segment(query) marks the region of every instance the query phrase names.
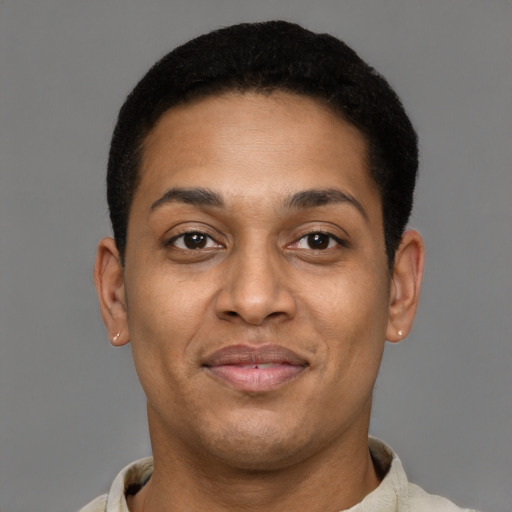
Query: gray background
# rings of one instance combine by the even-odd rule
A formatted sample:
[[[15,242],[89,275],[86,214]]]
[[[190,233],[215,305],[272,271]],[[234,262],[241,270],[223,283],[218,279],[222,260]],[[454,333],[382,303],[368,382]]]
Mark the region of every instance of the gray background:
[[[105,490],[121,466],[150,452],[146,430],[144,401],[131,363],[130,349],[111,349],[100,320],[91,278],[97,240],[110,231],[104,198],[104,173],[110,135],[118,109],[129,90],[153,62],[176,45],[204,31],[240,21],[285,18],[343,38],[389,79],[401,96],[419,132],[422,150],[421,175],[412,225],[420,229],[427,242],[427,264],[422,302],[414,331],[407,340],[387,350],[376,393],[372,432],[390,443],[400,455],[411,479],[433,492],[488,511],[512,510],[512,305],[512,171],[512,2],[505,0],[321,0],[310,1],[166,0],[0,0],[0,511],[73,511]]]

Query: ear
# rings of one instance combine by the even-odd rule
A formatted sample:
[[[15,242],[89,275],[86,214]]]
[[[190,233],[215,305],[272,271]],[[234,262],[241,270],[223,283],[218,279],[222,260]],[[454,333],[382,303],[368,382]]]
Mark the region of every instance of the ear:
[[[395,255],[395,260],[392,273],[392,280],[390,290],[390,298],[388,324],[386,334],[386,339],[391,342],[397,342],[407,336],[411,330],[418,304],[423,273],[425,251],[423,241],[419,233],[413,230],[407,230],[404,234]]]
[[[114,346],[120,346],[128,343],[130,338],[128,329],[126,301],[124,283],[123,269],[115,242],[112,238],[104,238],[99,242],[94,271],[94,280],[98,296],[101,314],[111,341]]]

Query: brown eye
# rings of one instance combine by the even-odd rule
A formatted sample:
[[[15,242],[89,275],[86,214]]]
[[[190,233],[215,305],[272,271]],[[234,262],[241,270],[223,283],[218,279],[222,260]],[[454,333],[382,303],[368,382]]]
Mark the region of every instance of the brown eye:
[[[347,243],[343,240],[331,233],[317,231],[305,235],[294,244],[295,248],[303,250],[305,249],[317,251],[321,251],[334,248],[337,246],[347,247]]]
[[[310,248],[316,250],[320,250],[328,248],[331,241],[332,237],[326,234],[322,233],[314,233],[307,236],[307,243]]]
[[[189,249],[200,249],[205,247],[207,242],[207,236],[201,233],[188,233],[183,236],[183,242],[185,246]]]
[[[173,238],[169,244],[180,249],[191,250],[208,249],[217,247],[221,246],[211,238],[211,237],[204,233],[200,232],[188,232]]]

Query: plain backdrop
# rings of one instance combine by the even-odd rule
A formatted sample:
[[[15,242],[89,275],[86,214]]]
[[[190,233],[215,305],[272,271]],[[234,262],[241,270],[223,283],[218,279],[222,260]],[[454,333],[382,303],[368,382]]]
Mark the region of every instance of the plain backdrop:
[[[507,0],[258,0],[0,0],[0,511],[5,512],[71,512],[106,490],[123,465],[150,453],[145,416],[145,402],[134,371],[129,348],[110,348],[99,314],[91,277],[97,241],[110,231],[105,199],[104,178],[109,141],[119,107],[133,86],[152,63],[175,46],[203,32],[237,22],[284,18],[340,37],[388,78],[400,95],[418,131],[421,144],[421,170],[412,225],[419,229],[427,243],[427,262],[422,301],[413,333],[400,344],[388,347],[376,390],[371,432],[389,443],[399,453],[411,480],[462,505],[493,512],[512,510],[512,202],[512,3]]]

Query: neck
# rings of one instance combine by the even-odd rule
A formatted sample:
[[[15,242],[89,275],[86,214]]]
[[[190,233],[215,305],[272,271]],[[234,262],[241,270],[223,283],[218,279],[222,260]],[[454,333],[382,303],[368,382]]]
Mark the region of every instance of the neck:
[[[367,435],[352,436],[339,446],[326,448],[323,453],[318,453],[298,464],[272,471],[254,471],[242,470],[202,459],[201,463],[195,463],[195,457],[186,456],[174,447],[171,451],[154,449],[154,473],[148,484],[128,501],[130,512],[181,512],[189,510],[215,512],[231,512],[243,510],[249,512],[274,512],[285,510],[301,510],[305,512],[334,511],[348,509],[361,501],[365,496],[380,484],[369,453]]]

